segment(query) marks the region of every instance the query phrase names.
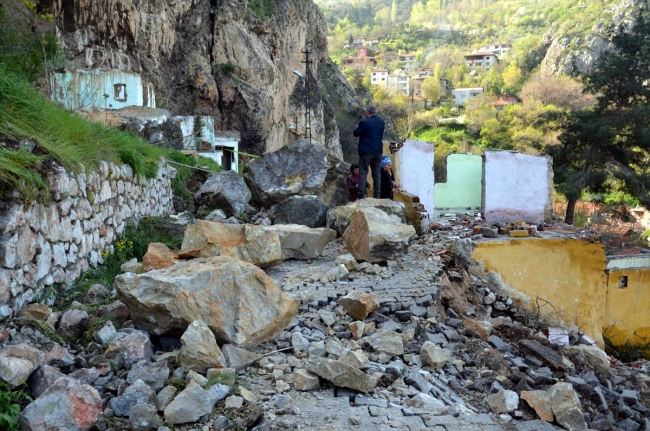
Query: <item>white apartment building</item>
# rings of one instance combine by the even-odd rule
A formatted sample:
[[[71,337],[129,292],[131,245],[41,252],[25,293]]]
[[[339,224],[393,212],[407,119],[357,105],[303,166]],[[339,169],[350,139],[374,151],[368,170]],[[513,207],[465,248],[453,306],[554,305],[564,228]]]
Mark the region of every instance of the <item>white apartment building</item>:
[[[489,52],[478,52],[478,53],[465,54],[465,61],[470,70],[475,70],[480,67],[485,71],[489,70],[492,65],[498,63],[498,58],[496,55]]]
[[[388,89],[396,93],[400,93],[403,94],[410,95],[410,76],[406,74],[402,73],[394,73],[388,76]]]
[[[371,79],[370,81],[371,85],[380,85],[387,86],[388,84],[388,80],[389,74],[388,70],[384,69],[372,69],[371,74]]]
[[[464,106],[465,102],[480,94],[484,93],[484,89],[480,87],[473,88],[458,88],[451,91],[454,100],[454,104],[460,107]]]
[[[494,44],[490,44],[479,47],[472,52],[475,53],[486,52],[491,53],[497,55],[507,52],[512,48],[511,44],[505,44],[498,43]]]

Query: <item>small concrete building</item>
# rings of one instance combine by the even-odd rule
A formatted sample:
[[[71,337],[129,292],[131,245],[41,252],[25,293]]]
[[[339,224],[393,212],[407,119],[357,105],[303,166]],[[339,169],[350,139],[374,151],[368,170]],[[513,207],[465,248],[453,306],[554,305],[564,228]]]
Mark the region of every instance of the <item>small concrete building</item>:
[[[215,131],[214,118],[210,116],[180,116],[174,118],[180,121],[180,125],[183,136],[183,147],[188,150],[194,150],[198,152],[200,156],[211,158],[220,165],[225,170],[232,170],[237,171],[238,167],[238,152],[239,134],[236,132],[221,132]]]
[[[49,75],[52,100],[59,103],[69,110],[82,110],[95,108],[104,109],[119,109],[134,106],[142,106],[152,108],[156,108],[155,92],[152,84],[142,80],[139,74],[117,70],[105,70],[99,69],[87,70],[82,69],[78,70],[66,70],[62,72],[53,72]]]
[[[395,93],[410,95],[410,76],[404,73],[394,73],[388,76],[388,88]]]

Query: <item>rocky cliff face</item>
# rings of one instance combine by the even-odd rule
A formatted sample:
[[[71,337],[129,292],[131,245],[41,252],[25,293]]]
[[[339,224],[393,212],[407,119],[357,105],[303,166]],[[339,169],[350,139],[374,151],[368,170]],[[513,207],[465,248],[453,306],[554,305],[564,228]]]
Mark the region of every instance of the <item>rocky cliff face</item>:
[[[583,73],[587,72],[596,65],[600,56],[610,48],[606,34],[607,27],[611,24],[620,25],[632,22],[641,0],[620,0],[605,8],[604,13],[593,16],[597,12],[592,5],[586,7],[583,12],[585,18],[576,24],[574,20],[562,25],[553,25],[543,37],[542,48],[546,52],[541,67],[542,72],[549,75],[564,75],[571,74],[575,68],[578,72]]]
[[[60,38],[73,56],[75,67],[92,68],[116,68],[140,73],[155,85],[158,106],[169,109],[173,114],[214,115],[216,127],[221,130],[235,130],[241,133],[241,150],[254,153],[276,150],[305,134],[306,105],[309,109],[313,140],[326,148],[331,156],[342,157],[337,120],[345,124],[361,117],[362,108],[354,97],[352,90],[328,56],[326,36],[326,24],[320,12],[311,0],[166,0],[111,0],[99,2],[88,0],[53,0],[55,18]],[[306,49],[310,50],[310,64],[303,63]],[[301,72],[304,78],[294,75],[293,70]],[[306,87],[304,79],[309,79],[309,93]]]

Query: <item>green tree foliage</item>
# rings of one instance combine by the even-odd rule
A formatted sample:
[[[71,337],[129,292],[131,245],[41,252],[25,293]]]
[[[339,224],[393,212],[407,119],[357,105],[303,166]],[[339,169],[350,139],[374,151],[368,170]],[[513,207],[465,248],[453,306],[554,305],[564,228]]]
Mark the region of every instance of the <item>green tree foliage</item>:
[[[639,199],[641,205],[650,206],[650,173],[648,169],[650,158],[650,108],[648,104],[650,89],[647,84],[650,80],[650,22],[648,18],[647,3],[643,2],[633,25],[609,28],[607,34],[613,49],[605,55],[601,56],[595,70],[590,74],[582,77],[587,92],[597,95],[597,104],[594,108],[577,112],[567,118],[560,140],[561,145],[548,147],[547,152],[554,157],[555,180],[559,191],[565,194],[568,201],[566,222],[572,222],[575,203],[584,191],[596,193],[607,191],[615,180],[619,189]]]
[[[506,92],[511,93],[515,93],[519,91],[521,87],[522,79],[522,72],[515,61],[511,61],[509,65],[505,68],[502,75],[503,79],[503,83],[505,87]]]
[[[433,103],[437,103],[440,98],[440,86],[439,79],[436,79],[434,75],[434,77],[429,77],[423,80],[422,85],[422,94],[424,98],[433,102]]]

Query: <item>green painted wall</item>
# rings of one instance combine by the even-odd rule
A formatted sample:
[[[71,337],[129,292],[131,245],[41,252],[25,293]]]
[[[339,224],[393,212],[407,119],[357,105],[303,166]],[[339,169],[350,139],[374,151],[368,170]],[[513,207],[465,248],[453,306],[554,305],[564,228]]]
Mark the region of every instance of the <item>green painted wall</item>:
[[[483,165],[481,156],[466,154],[452,154],[447,157],[447,183],[435,183],[434,203],[436,208],[451,208],[455,209],[466,208],[479,208],[481,205],[482,181],[482,173]]]

